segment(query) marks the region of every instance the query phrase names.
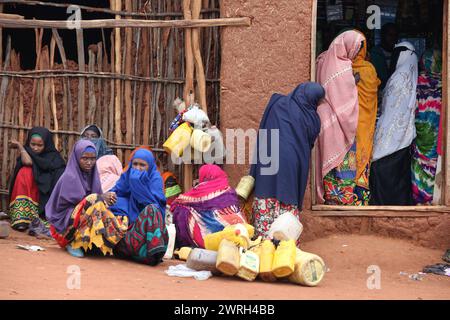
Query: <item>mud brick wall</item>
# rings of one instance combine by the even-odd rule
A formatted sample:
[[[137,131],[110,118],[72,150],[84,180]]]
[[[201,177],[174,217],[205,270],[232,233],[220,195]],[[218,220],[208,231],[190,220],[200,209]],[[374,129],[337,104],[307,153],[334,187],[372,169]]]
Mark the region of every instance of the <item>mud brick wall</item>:
[[[221,129],[257,129],[266,105],[273,93],[287,94],[300,83],[310,79],[310,59],[312,0],[285,0],[281,1],[257,0],[221,0],[221,13],[222,17],[241,16],[254,16],[252,27],[248,28],[224,28],[222,32],[221,99]],[[318,217],[311,210],[311,198],[310,187],[308,187],[301,221],[304,225],[302,240],[310,240],[338,233],[349,233],[353,234],[368,233],[389,237],[406,239],[423,246],[445,249],[450,246],[450,215],[426,218],[404,218]],[[231,185],[236,186],[241,176],[248,174],[249,165],[226,165],[225,168],[230,177]]]

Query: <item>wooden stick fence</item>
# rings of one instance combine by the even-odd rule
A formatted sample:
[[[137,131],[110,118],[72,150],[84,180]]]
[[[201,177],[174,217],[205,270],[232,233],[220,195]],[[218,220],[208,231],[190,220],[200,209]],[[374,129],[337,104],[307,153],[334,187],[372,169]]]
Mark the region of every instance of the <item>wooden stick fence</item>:
[[[4,37],[3,28],[30,28],[35,30],[36,46],[25,52],[16,52],[11,45],[11,38],[5,40],[7,44],[4,52],[0,48],[0,138],[3,146],[0,150],[1,167],[0,194],[7,195],[10,175],[14,167],[17,152],[9,150],[9,141],[16,138],[23,143],[29,129],[34,126],[46,126],[53,132],[58,150],[67,157],[82,128],[87,124],[96,123],[101,127],[108,144],[124,164],[132,149],[140,145],[150,145],[164,168],[174,171],[184,182],[186,188],[192,187],[193,167],[174,166],[161,146],[168,136],[168,127],[175,114],[172,104],[175,98],[195,99],[203,105],[213,123],[219,124],[220,70],[220,26],[250,26],[251,18],[220,18],[219,0],[159,0],[155,1],[135,0],[130,1],[110,0],[110,8],[97,8],[86,6],[79,6],[82,10],[114,15],[114,19],[86,20],[79,21],[81,28],[73,31],[78,62],[70,61],[61,29],[69,29],[66,21],[20,19],[20,15],[0,14],[0,40]],[[70,4],[34,1],[0,1],[0,13],[13,4],[67,8]],[[25,55],[36,56],[35,70],[21,70],[21,60]],[[85,29],[97,28],[102,40],[95,43],[86,43]],[[7,210],[7,197],[3,196],[0,210]],[[51,29],[50,40],[45,40],[44,29]]]

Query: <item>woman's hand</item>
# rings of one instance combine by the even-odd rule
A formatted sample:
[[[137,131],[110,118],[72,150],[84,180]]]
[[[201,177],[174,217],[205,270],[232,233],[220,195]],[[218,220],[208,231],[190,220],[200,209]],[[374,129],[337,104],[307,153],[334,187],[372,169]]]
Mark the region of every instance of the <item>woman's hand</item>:
[[[21,143],[14,139],[11,139],[10,142],[10,147],[15,149],[19,149],[19,150],[23,149],[23,147]]]
[[[114,205],[117,201],[117,196],[115,192],[106,192],[108,193],[104,193],[102,196],[103,199],[108,206]]]

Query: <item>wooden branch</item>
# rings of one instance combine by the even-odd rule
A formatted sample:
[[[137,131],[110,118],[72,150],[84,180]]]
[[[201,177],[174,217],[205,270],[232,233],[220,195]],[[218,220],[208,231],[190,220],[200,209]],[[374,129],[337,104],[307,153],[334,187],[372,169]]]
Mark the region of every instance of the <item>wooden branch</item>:
[[[85,124],[86,119],[85,114],[85,79],[80,77],[78,84],[78,96],[77,100],[78,116],[78,128],[81,129]],[[84,42],[83,29],[77,29],[76,32],[77,50],[79,71],[84,73],[85,69],[85,59]]]
[[[57,114],[57,109],[56,96],[54,79],[51,79],[50,83],[51,91],[51,107],[54,124],[54,128],[55,130],[59,130],[59,126]],[[56,41],[54,36],[52,36],[50,46],[50,69],[53,69],[54,63],[56,45]],[[60,138],[56,137],[55,142],[56,147],[58,148],[59,146],[59,139]],[[67,112],[67,109],[63,110]],[[21,123],[23,122],[18,122]]]
[[[121,84],[120,80],[116,79],[115,82],[115,88],[114,111],[115,109],[114,115],[115,125],[114,123],[115,135],[115,140],[120,143],[122,142],[121,125],[121,106],[120,102],[121,94]],[[115,63],[115,73],[121,73],[121,63],[122,59],[121,46],[121,31],[118,27],[114,30],[115,36]],[[121,0],[114,0],[110,2],[115,10],[120,10],[122,5]],[[122,18],[118,15],[116,15],[114,22],[118,21]],[[122,159],[122,151],[117,155],[119,159]]]
[[[192,29],[186,29],[184,33],[185,35],[185,72],[186,82],[184,90],[184,97],[187,107],[192,102],[190,99],[194,90],[194,61],[192,43]],[[184,164],[183,167],[183,188],[184,192],[188,192],[192,188],[193,182],[193,164]],[[184,19],[187,21],[192,21],[191,0],[183,0],[183,7]]]
[[[126,143],[131,144],[132,142],[133,125],[134,123],[135,115],[132,111],[132,102],[131,81],[124,81],[124,94],[123,94],[126,119],[126,132],[125,137]],[[126,74],[131,74],[132,62],[132,37],[133,33],[131,28],[125,28],[125,47],[126,53],[124,58],[125,66],[125,70],[124,70]],[[127,12],[131,12],[132,10],[131,4],[132,5],[131,1],[125,1],[125,8]],[[136,51],[136,55],[138,54]]]
[[[24,16],[19,15],[15,14],[0,13],[0,19],[11,19],[20,20],[24,19]]]
[[[199,95],[198,100],[203,110],[207,113],[206,90],[205,74],[201,52],[200,45],[200,28],[196,28],[192,30],[192,46],[195,64],[195,71],[197,82],[198,91]],[[199,17],[202,3],[201,0],[192,0],[192,19],[198,19]]]
[[[67,8],[70,6],[78,6],[82,10],[89,12],[94,12],[105,13],[115,15],[146,18],[153,17],[181,17],[184,15],[179,12],[151,13],[145,13],[120,11],[103,8],[82,5],[67,3],[60,3],[48,2],[25,0],[0,0],[0,3],[6,3],[27,5],[36,6],[43,6],[63,8]],[[205,10],[201,10],[203,14],[216,13],[220,13],[220,9],[209,9]]]
[[[72,94],[70,90],[70,81],[69,77],[64,77],[63,82],[63,127],[68,128],[72,131],[74,129],[73,116],[74,109],[72,99]],[[53,36],[55,39],[62,62],[64,69],[68,69],[68,65],[66,56],[65,51],[62,40],[58,33],[57,29],[53,28],[52,31]],[[74,137],[69,135],[68,144],[71,146],[74,142]]]
[[[95,117],[97,106],[97,102],[95,94],[95,83],[93,78],[88,79],[88,90],[89,94],[88,96],[89,100],[88,109],[88,123],[95,123]],[[95,72],[95,67],[96,57],[93,48],[89,48],[88,53],[88,68],[89,72]]]
[[[80,25],[79,24],[80,29],[116,28],[192,28],[227,27],[247,27],[251,26],[251,17],[239,17],[237,18],[198,19],[194,20],[119,20],[111,19],[83,20],[79,21]],[[26,19],[22,20],[10,19],[0,19],[0,27],[9,28],[18,28],[22,29],[27,28],[46,28],[69,29],[74,29],[73,22],[69,21],[55,20],[34,20]]]
[[[164,78],[144,77],[127,74],[120,74],[109,72],[92,72],[86,71],[82,72],[74,70],[64,70],[59,69],[55,70],[41,70],[19,71],[11,72],[13,71],[0,71],[0,76],[16,78],[27,78],[36,79],[47,78],[70,77],[76,78],[77,77],[93,78],[112,79],[126,80],[140,82],[151,82],[169,84],[184,84],[187,80],[180,78],[176,78],[172,79],[168,78]],[[221,79],[206,79],[206,82],[213,83],[219,83]]]

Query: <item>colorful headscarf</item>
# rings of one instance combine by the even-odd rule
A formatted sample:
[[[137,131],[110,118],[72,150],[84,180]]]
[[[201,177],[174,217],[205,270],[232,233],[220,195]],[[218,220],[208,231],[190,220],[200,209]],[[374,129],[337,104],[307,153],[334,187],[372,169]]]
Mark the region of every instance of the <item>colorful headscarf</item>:
[[[101,184],[96,165],[89,173],[84,172],[80,167],[79,162],[82,155],[87,147],[95,147],[93,143],[87,140],[79,140],[74,146],[68,162],[66,169],[56,185],[45,208],[46,218],[55,228],[60,234],[67,228],[69,220],[73,210],[80,201],[88,195],[93,193],[102,194]]]
[[[170,205],[177,196],[182,193],[181,187],[178,183],[176,176],[171,172],[164,172],[162,176],[164,184],[164,188],[165,196],[167,200],[167,204]]]
[[[368,189],[369,187],[368,175],[364,174],[371,160],[373,147],[373,142],[376,125],[376,121],[378,105],[378,88],[381,83],[377,76],[375,68],[370,62],[366,61],[367,47],[367,42],[364,36],[363,46],[353,62],[353,72],[359,74],[360,80],[357,85],[358,92],[359,110],[358,125],[356,135],[356,174],[355,181],[358,186]]]
[[[359,32],[352,30],[340,34],[331,44],[328,50],[320,55],[317,60],[317,65],[316,80],[324,87],[326,94],[322,104],[318,108],[318,112],[321,122],[321,131],[318,140],[318,144],[316,156],[316,189],[319,203],[324,203],[323,192],[323,179],[329,172],[340,164],[355,141],[359,114],[358,105],[358,92],[352,68],[352,62],[357,57],[365,37]]]
[[[111,191],[117,193],[117,203],[109,208],[115,215],[127,215],[131,225],[134,223],[142,210],[150,204],[155,205],[160,211],[164,219],[165,213],[166,199],[163,190],[163,181],[161,176],[157,169],[154,156],[151,152],[145,149],[140,149],[135,152],[128,165],[129,169],[122,174],[119,180]],[[140,159],[145,161],[149,167],[147,171],[142,171],[132,168],[132,162],[136,159]]]
[[[206,164],[201,167],[199,171],[199,184],[190,191],[183,194],[183,197],[190,198],[201,198],[206,197],[216,192],[224,190],[229,188],[229,184],[227,175],[219,166],[210,164]]]

